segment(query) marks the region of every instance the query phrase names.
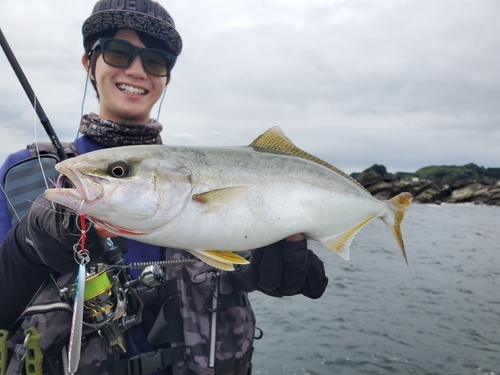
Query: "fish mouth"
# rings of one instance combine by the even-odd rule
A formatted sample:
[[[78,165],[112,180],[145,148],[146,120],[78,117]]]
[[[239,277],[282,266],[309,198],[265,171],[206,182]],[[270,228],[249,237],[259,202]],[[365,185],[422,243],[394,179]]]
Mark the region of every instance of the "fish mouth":
[[[57,182],[57,186],[70,194],[71,197],[77,198],[77,196],[84,201],[91,202],[96,200],[104,193],[104,189],[99,182],[102,181],[99,177],[84,173],[73,171],[58,163],[55,168],[60,174]]]
[[[57,188],[61,193],[63,197],[58,203],[65,205],[70,209],[79,212],[79,207],[75,206],[76,201],[82,201],[82,207],[85,202],[93,202],[103,195],[104,189],[99,182],[104,181],[97,176],[90,174],[79,172],[75,172],[62,165],[57,164],[56,169],[60,174],[57,181]],[[119,235],[143,235],[147,232],[136,231],[121,227],[118,227],[93,217],[89,212],[84,213],[93,223],[110,232]],[[62,200],[67,199],[66,205]]]

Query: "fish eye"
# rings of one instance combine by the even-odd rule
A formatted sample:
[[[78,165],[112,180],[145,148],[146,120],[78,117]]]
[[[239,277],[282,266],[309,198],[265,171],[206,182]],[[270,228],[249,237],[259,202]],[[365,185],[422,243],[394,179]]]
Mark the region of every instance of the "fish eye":
[[[107,173],[111,176],[117,178],[123,178],[128,177],[130,171],[130,167],[128,162],[124,160],[118,160],[110,163],[108,167]]]

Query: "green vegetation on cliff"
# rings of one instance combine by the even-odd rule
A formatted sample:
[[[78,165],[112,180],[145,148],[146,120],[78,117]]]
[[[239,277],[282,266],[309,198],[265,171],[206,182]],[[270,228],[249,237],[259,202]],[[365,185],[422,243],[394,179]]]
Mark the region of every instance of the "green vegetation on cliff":
[[[461,166],[457,166],[453,165],[449,166],[429,166],[421,168],[414,173],[404,172],[397,172],[393,175],[401,180],[410,181],[416,176],[419,180],[431,180],[433,181],[448,178],[456,180],[463,180],[480,181],[486,179],[500,180],[500,168],[488,168],[480,167],[472,163]],[[388,176],[385,166],[375,164],[363,172],[369,171],[373,171],[382,176]],[[350,176],[357,178],[361,173],[354,173]]]
[[[491,179],[500,180],[500,168],[486,168],[477,166],[476,164],[471,163],[461,166],[429,166],[419,169],[414,174],[404,173],[396,173],[397,176],[404,180],[409,180],[413,177],[417,177],[422,180],[438,180],[446,177],[458,180],[465,180],[480,181],[487,178]]]

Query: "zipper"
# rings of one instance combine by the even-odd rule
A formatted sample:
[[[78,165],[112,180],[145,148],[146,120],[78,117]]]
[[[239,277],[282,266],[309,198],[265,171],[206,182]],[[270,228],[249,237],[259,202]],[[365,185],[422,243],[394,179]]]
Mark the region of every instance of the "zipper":
[[[67,348],[68,347],[64,346],[61,352],[61,362],[63,367],[63,371],[64,375],[70,375],[69,370],[69,361]]]
[[[218,270],[212,274],[211,286],[212,302],[212,308],[208,311],[211,311],[210,336],[209,366],[209,368],[214,368],[215,366],[216,349],[217,339],[217,312],[219,309],[219,301],[218,297],[219,291],[219,285],[220,271]]]
[[[66,310],[70,312],[73,310],[71,305],[67,303],[61,302],[55,302],[50,304],[42,305],[36,305],[28,307],[22,314],[23,318],[24,316],[42,312],[47,312],[55,310]]]

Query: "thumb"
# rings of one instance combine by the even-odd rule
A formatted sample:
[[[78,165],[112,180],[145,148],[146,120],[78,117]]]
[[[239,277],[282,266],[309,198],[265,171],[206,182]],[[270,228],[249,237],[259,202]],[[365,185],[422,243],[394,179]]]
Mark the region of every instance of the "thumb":
[[[96,231],[99,237],[99,238],[104,239],[115,237],[117,237],[117,235],[111,232],[110,232],[98,225],[94,225]]]

